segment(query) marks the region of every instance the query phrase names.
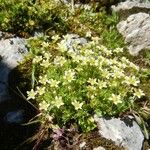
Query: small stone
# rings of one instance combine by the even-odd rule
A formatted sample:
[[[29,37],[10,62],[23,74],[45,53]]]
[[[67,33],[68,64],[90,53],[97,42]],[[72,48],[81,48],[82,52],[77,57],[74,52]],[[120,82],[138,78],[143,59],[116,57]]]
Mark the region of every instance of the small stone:
[[[80,149],[81,150],[84,148],[85,148],[86,144],[86,143],[87,142],[83,142],[79,145]]]
[[[100,146],[99,147],[92,149],[95,150],[104,150],[106,149]]]
[[[24,111],[22,110],[18,110],[16,111],[8,112],[4,118],[5,121],[6,119],[6,122],[11,123],[21,123],[23,120],[23,115]]]
[[[82,45],[82,44],[86,44],[87,42],[88,41],[84,38],[79,37],[79,35],[75,34],[69,34],[67,35],[68,37],[66,41],[66,44],[69,49],[73,49],[73,43],[74,43],[78,42],[79,43]]]

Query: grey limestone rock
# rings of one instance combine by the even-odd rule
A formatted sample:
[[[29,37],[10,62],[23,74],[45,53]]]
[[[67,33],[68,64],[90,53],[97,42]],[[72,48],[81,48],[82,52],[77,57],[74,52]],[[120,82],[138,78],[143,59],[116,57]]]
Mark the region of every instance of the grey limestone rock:
[[[4,34],[1,35],[3,35],[0,41],[0,78],[0,104],[2,101],[11,100],[11,96],[9,95],[8,88],[8,76],[12,69],[14,69],[18,64],[22,59],[23,61],[24,56],[28,53],[26,46],[26,40],[18,37],[8,38],[7,39],[3,38]],[[7,122],[10,123],[20,123],[23,119],[23,110],[15,110],[17,111],[8,112],[3,119]]]
[[[79,37],[79,35],[75,34],[68,34],[66,40],[66,44],[70,50],[70,48],[74,48],[72,47],[75,42],[82,44],[88,43],[86,42],[88,41],[84,38]]]
[[[15,68],[21,60],[23,60],[25,54],[27,54],[27,50],[25,44],[26,43],[25,39],[24,39],[17,37],[15,38],[3,39],[3,37],[0,41],[0,54],[1,58],[0,65],[0,102],[4,100],[6,100],[10,98],[8,92],[7,86],[8,76],[11,70]]]
[[[117,26],[118,31],[122,34],[125,39],[125,42],[129,44],[129,50],[130,54],[135,55],[137,55],[141,50],[146,49],[150,49],[150,15],[146,13],[138,13],[130,16],[125,20],[120,22]]]
[[[122,2],[118,3],[118,4],[119,5],[115,6],[113,4],[112,9],[117,12],[124,10],[129,10],[135,7],[144,8],[150,10],[150,2],[146,1],[136,0],[129,0]]]
[[[68,51],[72,52],[73,51],[77,53],[78,53],[78,49],[77,51],[74,47],[74,44],[77,43],[81,45],[83,45],[87,43],[87,40],[84,38],[83,38],[76,34],[69,34],[65,35],[65,36],[64,40],[61,41],[62,43],[63,44],[67,47]]]
[[[141,12],[150,14],[150,1],[138,0],[126,0],[128,1],[121,2],[116,6],[113,5],[112,8],[113,11],[117,12],[120,17],[121,20],[125,19],[131,15],[134,14]]]
[[[109,119],[103,118],[98,118],[95,114],[95,120],[97,123],[99,130],[99,132],[104,138],[109,139],[115,142],[117,146],[122,146],[127,150],[142,150],[143,140],[144,142],[144,137],[141,131],[139,126],[138,125],[135,121],[128,118],[128,119],[121,120],[120,118],[113,118]]]

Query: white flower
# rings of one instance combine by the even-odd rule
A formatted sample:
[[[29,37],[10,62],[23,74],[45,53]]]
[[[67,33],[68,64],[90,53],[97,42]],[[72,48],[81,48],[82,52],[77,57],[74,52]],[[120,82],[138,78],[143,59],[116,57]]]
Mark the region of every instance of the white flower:
[[[112,94],[111,97],[107,98],[111,101],[113,101],[114,104],[117,105],[118,103],[122,103],[120,95],[118,95]]]
[[[97,45],[101,39],[102,38],[96,37],[92,37],[92,39]]]
[[[35,99],[35,97],[37,93],[32,89],[30,90],[32,91],[27,91],[27,100],[31,99]]]
[[[145,95],[143,91],[140,89],[134,89],[134,96],[135,96],[139,98],[140,98]]]
[[[47,88],[43,87],[37,87],[37,92],[39,95],[43,95],[45,93],[45,89]]]
[[[96,91],[96,87],[94,86],[89,86],[91,85],[87,86],[87,88],[89,92],[93,92]]]
[[[104,62],[106,58],[100,55],[101,56],[98,56],[99,63],[100,62],[104,63],[102,62]]]
[[[71,56],[73,60],[71,61],[79,63],[81,59],[81,56],[76,54],[77,53],[72,53]]]
[[[118,61],[116,57],[112,59],[110,59],[112,63],[112,64],[116,65],[114,64],[118,64]]]
[[[51,103],[58,108],[60,108],[60,106],[64,105],[64,103],[62,99],[62,97],[58,96],[60,97],[56,96],[55,95],[55,100]]]
[[[108,49],[104,46],[102,45],[98,47],[100,48],[99,49],[102,51],[106,51]]]
[[[98,48],[105,54],[106,54],[106,56],[112,55],[112,51],[107,49],[108,48],[102,45]]]
[[[53,56],[49,53],[44,52],[46,53],[44,53],[44,59],[45,57],[47,61],[48,60]]]
[[[62,66],[66,63],[66,59],[64,57],[60,56],[56,56],[54,59],[54,63],[53,61],[54,65],[60,66]]]
[[[44,42],[41,44],[44,48],[49,46],[49,43],[48,42]]]
[[[41,101],[43,102],[39,103],[39,108],[42,112],[42,110],[47,111],[47,110],[50,105],[51,104],[49,104],[45,101]]]
[[[121,69],[115,66],[113,66],[111,67],[113,72],[112,75],[115,79],[118,78],[120,78],[124,76],[124,72],[123,74],[124,71]]]
[[[80,72],[83,71],[83,67],[82,69],[79,65],[77,68],[74,69],[78,71],[76,72]]]
[[[101,81],[102,80],[98,80],[98,87],[99,89],[106,88],[107,88],[107,82]]]
[[[137,80],[135,76],[128,76],[130,77],[126,76],[124,81],[122,82],[125,83],[128,85],[130,85],[137,86],[140,82],[141,81]]]
[[[123,52],[123,48],[118,48],[114,49],[114,52],[118,53]]]
[[[56,45],[58,45],[58,49],[60,52],[64,52],[68,50],[66,43],[65,39],[64,41],[63,39],[61,42]]]
[[[32,62],[34,63],[38,63],[42,60],[42,56],[35,56],[35,59],[34,57]]]
[[[83,103],[84,102],[81,103],[75,100],[75,101],[72,102],[72,104],[75,108],[75,110],[77,110],[82,109]]]
[[[91,8],[91,6],[87,4],[83,4],[85,5],[82,5],[85,10],[90,10]]]
[[[63,36],[65,42],[66,40],[67,42],[67,40],[72,38],[73,36],[71,34],[67,34]]]
[[[117,62],[119,63],[117,63],[118,67],[119,67],[123,69],[124,69],[128,66],[124,63]]]
[[[92,85],[96,85],[97,83],[97,79],[96,78],[92,79],[94,78],[89,78],[87,82],[91,84]]]
[[[94,51],[87,49],[84,51],[84,55],[86,56],[90,56],[94,54]]]
[[[77,54],[73,48],[70,48],[69,50],[68,48],[67,55],[72,57],[76,55],[77,55]]]
[[[118,78],[118,79],[123,77],[124,75],[123,71],[119,70],[121,71],[116,71],[112,73],[112,75],[115,79]]]
[[[51,87],[56,87],[57,88],[59,83],[61,82],[53,79],[51,79],[49,80],[50,86]]]
[[[45,60],[44,59],[40,65],[46,68],[47,68],[51,65],[50,64],[48,59]]]
[[[105,59],[104,62],[104,64],[108,66],[112,65],[112,63],[111,59]]]
[[[89,57],[91,58],[88,58],[88,61],[91,66],[98,66],[99,65],[99,61],[93,57]]]
[[[122,56],[121,60],[123,63],[127,64],[131,63],[130,62],[127,58],[123,57]]]
[[[89,96],[91,100],[95,99],[95,95],[90,94],[87,96]]]
[[[117,87],[118,83],[118,82],[114,80],[115,81],[112,81],[110,86],[113,87]]]
[[[135,65],[134,63],[130,62],[129,65],[130,67],[138,71],[139,71],[139,66]]]
[[[103,69],[102,73],[102,77],[107,78],[105,79],[109,79],[111,75],[111,74],[107,69]]]
[[[45,117],[46,117],[49,122],[52,122],[53,118],[54,117],[47,114]]]
[[[39,76],[39,83],[44,84],[42,85],[47,85],[45,84],[50,82],[49,81],[47,75],[43,75],[45,76]]]
[[[86,37],[91,37],[91,33],[92,35],[91,31],[87,31],[89,32],[86,32]]]
[[[83,62],[80,64],[84,66],[85,64],[86,66],[89,61],[89,57],[81,56],[80,57],[81,61]]]
[[[56,42],[57,41],[60,39],[59,35],[54,35],[53,37],[52,35],[52,40]]]
[[[63,77],[63,78],[65,81],[66,82],[70,82],[74,80],[75,80],[75,71],[71,69],[66,71],[65,72],[65,73]]]
[[[103,52],[107,55],[105,56],[109,56],[112,55],[112,51],[107,49],[107,50]]]

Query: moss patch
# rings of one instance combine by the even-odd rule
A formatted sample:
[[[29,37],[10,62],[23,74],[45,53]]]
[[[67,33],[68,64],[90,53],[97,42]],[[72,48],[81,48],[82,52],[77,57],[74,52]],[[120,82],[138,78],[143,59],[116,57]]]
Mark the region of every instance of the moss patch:
[[[105,150],[126,150],[122,147],[120,147],[116,145],[115,144],[113,141],[106,139],[105,138],[100,136],[98,132],[99,131],[95,131],[88,134],[85,134],[83,137],[83,141],[87,142],[86,143],[86,147],[85,150],[94,150],[92,149],[100,146],[101,146],[105,148]]]

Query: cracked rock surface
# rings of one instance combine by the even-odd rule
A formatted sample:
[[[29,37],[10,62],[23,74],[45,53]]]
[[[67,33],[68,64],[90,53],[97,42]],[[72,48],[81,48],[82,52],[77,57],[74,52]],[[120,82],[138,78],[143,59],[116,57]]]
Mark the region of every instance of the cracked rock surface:
[[[138,13],[130,16],[125,20],[120,22],[117,26],[118,31],[120,32],[125,39],[125,41],[128,45],[129,43],[129,50],[130,54],[135,55],[137,55],[141,50],[146,49],[150,49],[150,15],[146,13]]]
[[[95,116],[95,122],[96,120],[98,127],[100,135],[107,139],[110,139],[116,143],[116,145],[121,146],[128,150],[142,150],[143,143],[144,139],[144,137],[139,126],[138,125],[134,120],[127,118],[123,120],[122,120],[119,118],[109,118],[111,119],[103,118],[98,118],[99,117]]]
[[[120,17],[121,20],[125,19],[131,15],[134,14],[141,12],[150,14],[150,2],[146,1],[148,2],[141,0],[126,0],[128,1],[121,2],[116,6],[113,5],[112,8],[113,11],[117,12]]]
[[[5,35],[5,33],[1,32],[0,33],[1,38],[0,41],[0,105],[3,105],[4,102],[9,103],[11,103],[12,99],[9,93],[8,86],[9,88],[8,82],[8,78],[9,74],[18,64],[24,57],[28,52],[26,46],[26,40],[18,37],[14,37],[8,38],[7,39],[3,38]],[[7,104],[5,107],[9,110],[4,118],[5,121],[11,123],[18,123],[22,121],[23,119],[23,111],[18,109],[16,110],[11,110],[11,108],[7,108]],[[1,117],[0,119],[2,119],[2,115]],[[2,111],[0,114],[3,113]],[[17,106],[17,101],[16,104]],[[17,80],[17,77],[16,78]],[[9,101],[11,102],[8,102]]]
[[[0,102],[5,100],[9,99],[9,96],[7,87],[8,75],[12,69],[14,69],[18,64],[22,59],[23,60],[25,54],[27,54],[27,50],[25,46],[25,39],[24,39],[17,37],[15,38],[3,39],[3,37],[0,41],[0,54],[1,58],[0,63]]]

